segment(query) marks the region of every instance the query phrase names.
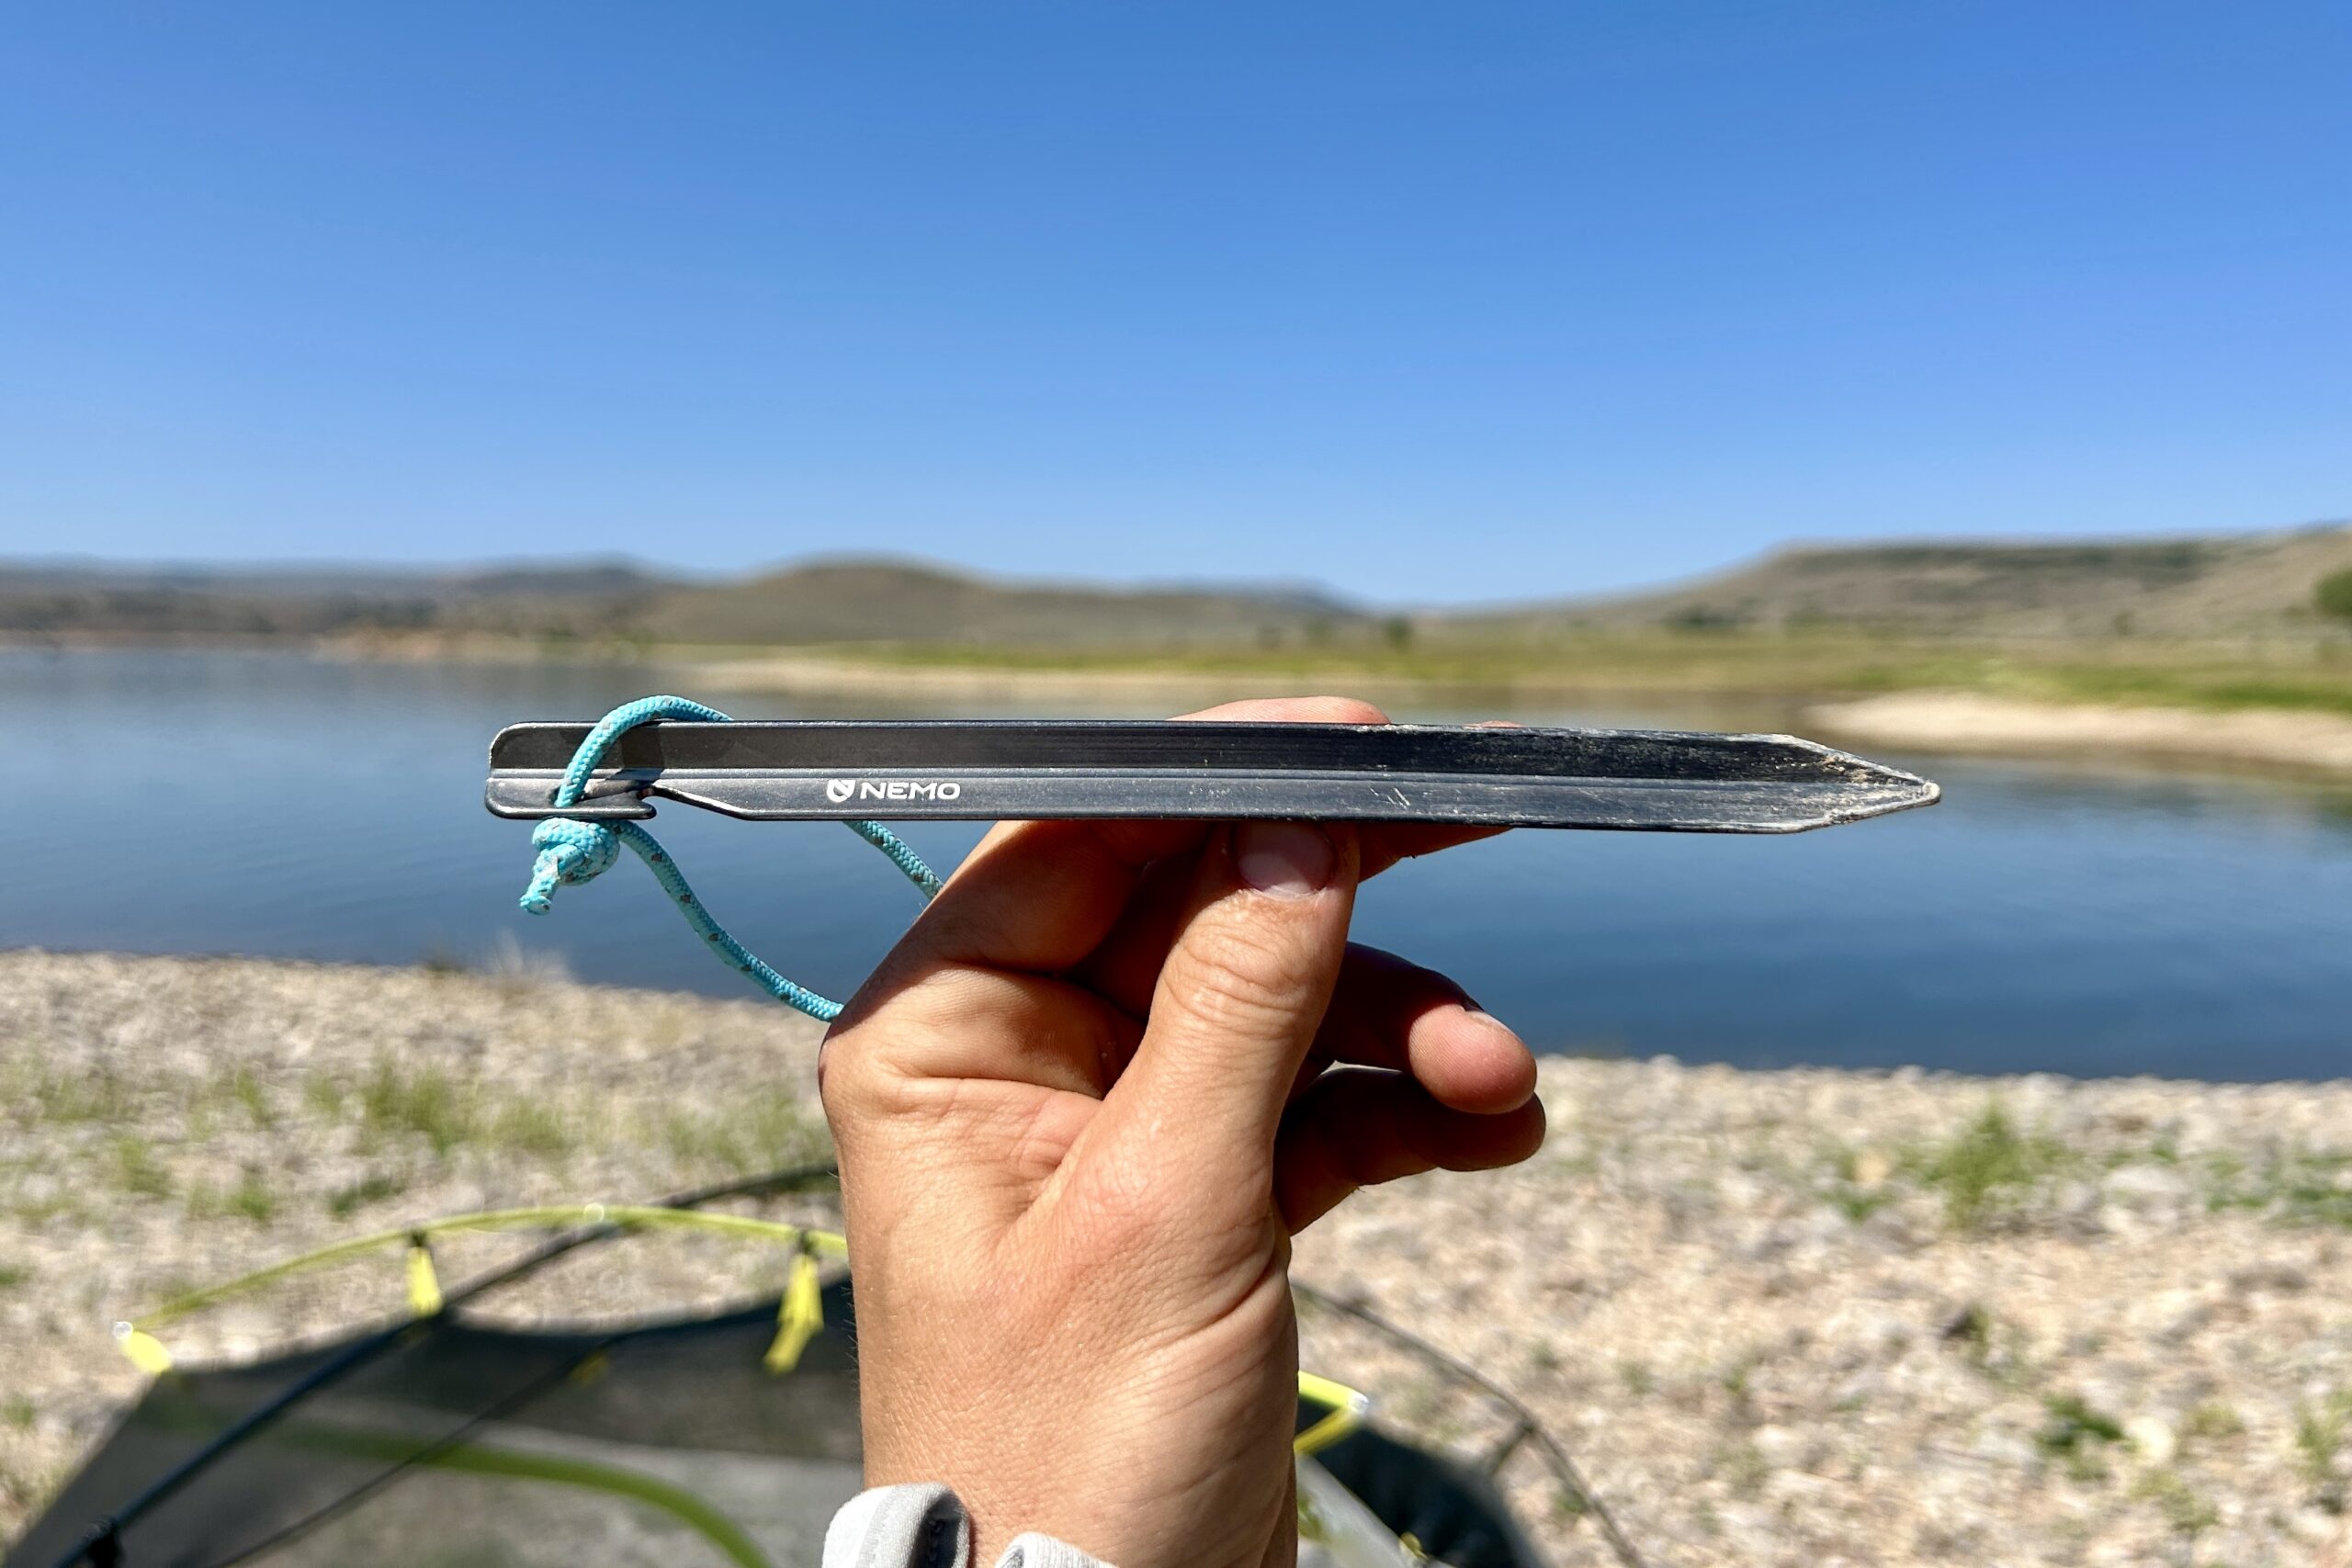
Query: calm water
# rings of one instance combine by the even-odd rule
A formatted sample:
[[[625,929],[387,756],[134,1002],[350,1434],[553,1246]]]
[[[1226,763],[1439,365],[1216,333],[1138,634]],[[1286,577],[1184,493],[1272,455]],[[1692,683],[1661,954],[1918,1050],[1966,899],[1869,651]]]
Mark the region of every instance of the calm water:
[[[1947,785],[1938,809],[1781,840],[1529,832],[1400,868],[1365,890],[1358,934],[1447,970],[1540,1045],[1762,1064],[1813,1063],[2245,1077],[2339,1077],[2352,1070],[2352,792],[2277,782],[1890,756]],[[264,654],[0,652],[0,716],[17,787],[0,881],[0,945],[272,954],[374,962],[552,953],[580,977],[736,995],[743,983],[711,961],[631,861],[535,919],[514,907],[530,859],[527,826],[492,820],[479,804],[484,745],[500,724],[522,717],[582,717],[669,682],[646,668],[365,665]],[[832,824],[744,826],[671,806],[657,826],[713,908],[787,974],[836,996],[851,990],[915,909],[915,895],[872,851]],[[1657,710],[1640,714],[1519,711],[1528,721],[1755,724],[1759,715]],[[968,825],[912,824],[907,834],[934,863],[953,863],[978,835]],[[694,692],[745,717],[844,711],[704,689]]]

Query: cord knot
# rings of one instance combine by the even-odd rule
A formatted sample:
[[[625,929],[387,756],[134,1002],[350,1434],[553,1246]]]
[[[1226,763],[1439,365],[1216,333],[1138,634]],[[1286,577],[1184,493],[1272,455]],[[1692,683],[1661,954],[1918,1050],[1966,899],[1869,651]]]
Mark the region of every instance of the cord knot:
[[[529,885],[519,899],[520,907],[528,913],[548,913],[557,886],[585,884],[610,867],[617,857],[621,841],[609,827],[596,822],[552,818],[538,822],[531,840],[537,853]]]
[[[639,855],[694,931],[721,960],[749,976],[769,995],[821,1021],[830,1022],[842,1012],[842,1005],[799,987],[750,953],[702,906],[673,861],[649,832],[629,819],[605,823],[551,817],[539,822],[532,838],[537,854],[529,884],[518,901],[523,910],[535,914],[547,913],[557,886],[588,882],[613,865],[623,844]],[[624,733],[642,724],[679,719],[715,723],[729,722],[726,714],[680,697],[659,694],[616,707],[593,728],[578,747],[550,803],[557,810],[578,807],[595,769]],[[940,891],[941,879],[904,843],[879,822],[855,821],[846,824],[883,852],[929,897]]]

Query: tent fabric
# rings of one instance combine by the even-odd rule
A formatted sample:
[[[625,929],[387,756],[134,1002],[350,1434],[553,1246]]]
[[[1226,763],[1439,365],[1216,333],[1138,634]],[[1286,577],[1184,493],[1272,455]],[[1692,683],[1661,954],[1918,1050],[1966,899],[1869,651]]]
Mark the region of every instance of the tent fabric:
[[[819,1562],[826,1523],[861,1484],[854,1303],[845,1279],[823,1291],[824,1325],[787,1375],[768,1373],[761,1362],[776,1333],[778,1300],[724,1314],[590,1331],[520,1330],[478,1325],[458,1311],[420,1321],[221,1450],[180,1486],[121,1527],[114,1539],[123,1568],[222,1568],[243,1562],[345,1568],[774,1568]],[[78,1557],[91,1529],[274,1398],[372,1336],[359,1336],[254,1364],[174,1371],[158,1381],[6,1559],[6,1568],[51,1568]],[[1313,1460],[1393,1531],[1454,1568],[1532,1568],[1539,1561],[1485,1479],[1370,1427],[1329,1447]],[[1302,1427],[1325,1413],[1303,1407]]]

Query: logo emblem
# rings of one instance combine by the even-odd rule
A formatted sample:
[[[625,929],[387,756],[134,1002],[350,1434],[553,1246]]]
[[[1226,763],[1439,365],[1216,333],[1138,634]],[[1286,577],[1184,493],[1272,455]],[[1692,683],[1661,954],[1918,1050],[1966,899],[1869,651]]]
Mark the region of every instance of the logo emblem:
[[[837,804],[849,801],[856,787],[854,780],[833,779],[826,781],[825,791],[829,802]]]

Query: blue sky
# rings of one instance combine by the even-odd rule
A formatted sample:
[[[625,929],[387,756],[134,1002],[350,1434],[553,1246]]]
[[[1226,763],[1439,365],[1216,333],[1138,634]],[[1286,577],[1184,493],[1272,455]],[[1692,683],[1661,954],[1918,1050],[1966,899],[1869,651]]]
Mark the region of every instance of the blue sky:
[[[40,6],[13,13],[0,62],[0,552],[187,558],[451,559],[619,552],[712,571],[821,553],[913,553],[1018,575],[1311,579],[1391,603],[1525,597],[1668,578],[1800,537],[2237,530],[2352,514],[2352,9],[2338,4],[1760,3],[901,5]]]

